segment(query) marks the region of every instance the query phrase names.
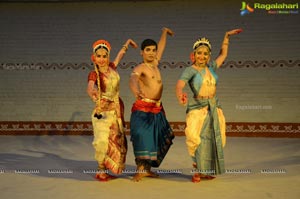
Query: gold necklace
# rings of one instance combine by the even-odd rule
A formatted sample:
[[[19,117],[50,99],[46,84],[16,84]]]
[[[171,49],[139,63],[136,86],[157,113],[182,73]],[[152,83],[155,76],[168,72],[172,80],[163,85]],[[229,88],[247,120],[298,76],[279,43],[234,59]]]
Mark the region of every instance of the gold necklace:
[[[152,68],[153,70],[154,66],[155,65],[148,63],[144,62],[144,64],[150,68]]]
[[[214,86],[214,83],[212,75],[208,69],[209,68],[205,68],[205,74],[203,74],[199,71],[200,74],[203,80],[203,82],[205,82],[207,86]],[[206,78],[206,82],[205,80]]]
[[[153,70],[155,70],[155,66],[152,64],[151,64],[144,62],[145,65],[150,68],[152,72],[152,77],[152,79],[156,79],[157,83],[161,83],[162,82],[160,78],[159,80],[155,75],[156,74],[153,74],[154,73],[158,73],[155,71]]]
[[[99,71],[103,74],[108,74],[109,72],[109,68],[107,65],[107,68],[106,66],[104,70],[103,67],[99,67]]]
[[[202,69],[206,67],[206,65],[198,65],[195,63],[194,65],[198,68]]]

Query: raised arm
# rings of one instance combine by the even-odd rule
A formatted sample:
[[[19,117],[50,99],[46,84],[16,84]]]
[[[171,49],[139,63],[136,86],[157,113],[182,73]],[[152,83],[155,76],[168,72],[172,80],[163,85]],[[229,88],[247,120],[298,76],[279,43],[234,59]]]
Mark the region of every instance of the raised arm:
[[[228,54],[229,39],[231,35],[240,34],[238,33],[242,32],[242,29],[236,29],[229,31],[225,33],[224,39],[222,45],[221,44],[221,49],[219,55],[216,59],[215,62],[216,60],[217,67],[220,67],[222,65],[226,58]]]
[[[128,49],[128,47],[129,45],[133,47],[133,48],[137,48],[138,47],[136,43],[131,39],[128,39],[124,45],[122,47],[118,53],[116,57],[113,62],[114,62],[115,67],[117,67],[117,66],[121,60]]]
[[[158,44],[157,55],[157,60],[160,61],[164,51],[166,45],[167,35],[173,36],[174,35],[173,31],[168,28],[163,27],[161,37]]]

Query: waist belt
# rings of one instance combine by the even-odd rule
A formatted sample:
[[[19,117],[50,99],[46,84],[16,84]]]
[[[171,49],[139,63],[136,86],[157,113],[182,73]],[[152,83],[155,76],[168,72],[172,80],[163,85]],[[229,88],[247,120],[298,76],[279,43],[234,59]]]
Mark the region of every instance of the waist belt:
[[[154,103],[157,105],[155,106],[160,106],[161,104],[161,100],[156,100],[145,98],[141,99],[142,101],[150,103]]]
[[[209,96],[194,96],[194,99],[213,99],[211,98],[215,97],[215,95],[211,95]]]

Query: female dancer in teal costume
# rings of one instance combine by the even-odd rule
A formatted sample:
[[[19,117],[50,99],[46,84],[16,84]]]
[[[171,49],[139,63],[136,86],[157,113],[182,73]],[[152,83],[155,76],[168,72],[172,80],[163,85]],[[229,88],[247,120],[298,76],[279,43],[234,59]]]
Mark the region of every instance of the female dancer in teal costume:
[[[214,179],[213,175],[221,174],[225,172],[223,149],[226,141],[225,130],[225,119],[217,97],[215,96],[216,92],[216,86],[218,78],[215,72],[221,65],[227,56],[229,41],[230,36],[240,33],[242,29],[237,29],[226,32],[219,55],[214,61],[210,62],[211,52],[211,46],[209,40],[205,38],[201,38],[194,43],[191,58],[193,62],[193,65],[185,69],[177,83],[176,88],[176,95],[180,104],[185,105],[187,104],[186,127],[185,132],[188,151],[192,158],[194,170],[192,180],[194,182],[200,182],[201,178]],[[193,94],[188,101],[187,94],[182,91],[186,84],[188,84]]]

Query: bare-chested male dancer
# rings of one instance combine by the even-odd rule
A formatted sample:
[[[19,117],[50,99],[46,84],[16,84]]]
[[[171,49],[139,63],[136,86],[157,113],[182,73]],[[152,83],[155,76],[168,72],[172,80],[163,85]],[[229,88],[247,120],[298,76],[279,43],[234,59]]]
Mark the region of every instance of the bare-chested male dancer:
[[[132,112],[130,120],[130,132],[134,150],[135,160],[137,167],[136,173],[133,178],[133,181],[139,181],[144,177],[158,177],[158,175],[151,171],[151,167],[159,167],[170,147],[174,136],[166,117],[161,101],[163,87],[161,75],[158,66],[166,45],[166,41],[167,35],[173,35],[173,31],[167,28],[163,28],[161,37],[158,45],[153,39],[147,39],[142,42],[141,47],[141,54],[143,58],[143,62],[134,68],[130,78],[130,88],[136,98],[136,100],[132,107]]]

